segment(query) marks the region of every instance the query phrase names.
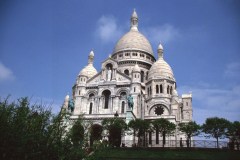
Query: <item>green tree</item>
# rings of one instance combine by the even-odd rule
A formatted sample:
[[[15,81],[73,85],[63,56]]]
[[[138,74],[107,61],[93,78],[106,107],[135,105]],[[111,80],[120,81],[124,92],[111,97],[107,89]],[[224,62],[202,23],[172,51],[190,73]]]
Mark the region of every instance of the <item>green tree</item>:
[[[202,130],[206,135],[207,133],[206,137],[212,137],[216,139],[217,141],[217,148],[219,148],[219,142],[218,144],[219,139],[225,138],[227,137],[228,127],[230,124],[231,123],[227,120],[223,118],[214,117],[212,118],[207,118],[205,122],[202,126]]]
[[[142,140],[144,142],[143,145],[145,145],[146,137],[146,132],[150,130],[150,125],[149,121],[148,121],[141,119],[133,119],[128,123],[128,127],[132,129],[133,130],[134,142],[135,145],[135,138],[137,135],[138,139],[138,145],[140,145],[141,147],[142,143],[141,144]]]
[[[173,134],[176,128],[176,125],[174,123],[170,122],[166,119],[162,118],[154,120],[153,119],[152,124],[153,126],[156,131],[157,132],[161,133],[161,134],[163,137],[163,147],[165,146],[166,140],[166,135],[170,135]]]
[[[75,122],[70,130],[70,134],[71,140],[74,146],[82,146],[84,143],[84,127],[82,126],[82,122],[83,123],[81,118],[80,118],[76,121]]]
[[[196,123],[194,120],[193,122],[191,121],[187,123],[181,123],[177,126],[179,126],[179,130],[184,133],[185,133],[189,145],[191,148],[191,137],[196,136],[200,134],[200,129],[201,129],[200,125],[196,124]]]
[[[239,150],[240,136],[240,122],[238,121],[234,121],[233,123],[232,121],[228,127],[227,137],[230,139],[230,145],[231,143],[230,148],[233,149],[234,149],[234,145],[236,145],[238,150]]]
[[[108,137],[110,145],[118,147],[120,147],[121,141],[121,137],[124,133],[126,129],[127,131],[127,125],[124,120],[118,117],[113,117],[115,118],[108,118],[103,120],[102,123],[103,128],[108,131]]]
[[[76,121],[73,125],[72,129],[67,129],[68,125],[67,121],[67,117],[68,117],[66,112],[62,112],[54,116],[49,109],[45,109],[42,105],[30,105],[28,98],[20,98],[17,103],[8,103],[7,99],[3,101],[0,98],[0,159],[26,159],[24,160],[33,159],[51,159],[55,160],[60,159],[81,159],[86,156],[86,153],[82,146],[82,140],[83,134],[80,120]]]
[[[35,157],[38,157],[34,159],[39,159],[43,158],[46,151],[47,135],[47,127],[50,123],[51,112],[38,105],[30,105],[28,99],[29,98],[20,98],[17,103],[11,103],[9,104],[7,99],[3,101],[0,101],[0,143],[1,145],[0,150],[1,156],[0,154],[0,159],[31,159]]]

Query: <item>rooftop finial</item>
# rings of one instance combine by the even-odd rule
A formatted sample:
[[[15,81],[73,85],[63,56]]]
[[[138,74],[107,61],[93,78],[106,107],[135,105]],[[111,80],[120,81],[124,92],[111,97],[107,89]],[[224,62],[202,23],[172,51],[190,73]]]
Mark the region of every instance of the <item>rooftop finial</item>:
[[[131,17],[131,30],[138,31],[138,18],[135,8],[134,10]]]
[[[163,47],[161,43],[161,41],[158,47],[158,51],[157,49],[158,53],[158,58],[163,58]]]
[[[91,50],[88,57],[88,64],[92,64],[93,62],[94,57],[94,53],[93,50]]]

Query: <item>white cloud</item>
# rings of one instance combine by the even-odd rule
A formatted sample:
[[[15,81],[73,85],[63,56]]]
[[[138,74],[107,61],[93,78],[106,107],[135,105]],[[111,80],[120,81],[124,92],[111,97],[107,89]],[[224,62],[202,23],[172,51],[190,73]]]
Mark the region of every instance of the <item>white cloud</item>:
[[[228,78],[236,78],[240,76],[240,63],[238,62],[231,62],[233,63],[229,63],[226,67],[224,72],[224,76]]]
[[[117,24],[117,21],[115,17],[111,16],[107,16],[104,15],[98,20],[96,32],[97,34],[103,42],[107,42],[114,41],[114,42],[120,38],[125,32],[129,31],[124,29],[127,28],[127,27],[125,23],[121,24]],[[170,24],[163,24],[165,25],[157,26],[151,26],[143,28],[139,31],[141,32],[153,43],[157,44],[160,42],[165,44],[178,38],[179,38],[180,34],[180,32],[177,28]],[[127,23],[128,25],[130,24],[128,23]]]
[[[231,121],[240,120],[240,86],[235,86],[230,89],[221,89],[209,88],[211,87],[206,88],[201,86],[193,86],[195,87],[189,86],[183,86],[185,87],[180,87],[179,90],[181,93],[185,93],[191,90],[193,95],[193,110],[194,120],[195,120],[199,123],[203,123],[205,120],[207,118],[216,116],[225,118]]]
[[[116,41],[119,37],[123,35],[123,31],[120,26],[117,25],[116,20],[113,16],[102,16],[98,21],[97,35],[98,35],[103,42],[105,42]]]
[[[13,72],[2,63],[0,61],[0,82],[9,80],[13,80],[14,78]]]
[[[151,42],[158,44],[161,40],[161,43],[165,43],[164,44],[168,43],[173,40],[179,37],[180,35],[180,34],[179,30],[172,25],[168,24],[163,24],[165,25],[157,26],[150,27],[143,29],[143,33],[150,39],[153,41]]]

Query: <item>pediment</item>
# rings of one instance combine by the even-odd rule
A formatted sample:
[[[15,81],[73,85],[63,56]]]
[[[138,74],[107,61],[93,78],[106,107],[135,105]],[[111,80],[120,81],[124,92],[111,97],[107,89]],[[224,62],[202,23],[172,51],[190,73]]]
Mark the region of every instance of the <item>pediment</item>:
[[[131,82],[131,78],[125,74],[118,71],[116,73],[116,78],[117,82],[122,82],[120,81],[125,82]]]
[[[95,84],[99,82],[101,78],[101,72],[103,71],[100,72],[91,78],[87,81],[87,84]]]
[[[117,68],[118,66],[117,61],[114,59],[110,57],[109,58],[102,62],[102,69],[106,67],[106,65],[110,63],[111,65],[112,63],[113,68]]]

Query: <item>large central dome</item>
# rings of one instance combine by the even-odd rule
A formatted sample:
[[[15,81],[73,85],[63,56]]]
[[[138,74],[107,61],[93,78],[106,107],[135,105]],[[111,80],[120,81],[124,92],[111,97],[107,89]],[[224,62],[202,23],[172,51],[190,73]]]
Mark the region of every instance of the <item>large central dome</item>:
[[[131,30],[123,36],[117,43],[114,49],[114,53],[124,50],[134,49],[141,50],[142,50],[149,53],[153,55],[153,51],[151,46],[148,40],[146,39],[144,35],[143,35],[138,31]]]
[[[135,10],[134,11],[131,18],[131,28],[129,32],[122,36],[118,42],[117,43],[114,49],[113,53],[116,53],[120,51],[127,50],[141,50],[146,52],[152,55],[153,55],[153,51],[151,45],[144,35],[139,32],[137,26],[138,28],[138,18],[136,13]]]

